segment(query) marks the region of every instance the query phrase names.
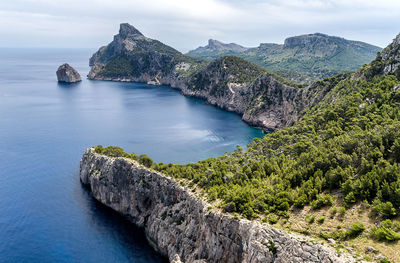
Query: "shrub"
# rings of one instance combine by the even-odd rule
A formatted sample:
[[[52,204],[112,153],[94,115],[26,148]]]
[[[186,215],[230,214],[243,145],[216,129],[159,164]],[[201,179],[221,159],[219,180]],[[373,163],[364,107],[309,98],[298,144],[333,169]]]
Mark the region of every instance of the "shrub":
[[[345,238],[354,238],[360,235],[365,229],[365,225],[361,222],[354,222],[350,227],[345,233]]]
[[[311,215],[313,216],[306,216],[306,222],[310,224],[314,223],[315,219],[315,215]]]
[[[279,219],[277,215],[273,214],[271,214],[268,216],[268,220],[271,225],[272,223],[272,225],[277,223]]]
[[[334,207],[330,209],[330,211],[331,219],[332,217],[333,219],[336,214],[338,210],[337,207]]]
[[[304,194],[300,195],[297,199],[296,201],[295,199],[294,205],[298,208],[303,208],[308,202],[308,200],[307,195]]]
[[[143,154],[139,156],[139,163],[140,163],[145,166],[149,168],[150,167],[152,166],[153,162],[153,160],[151,158],[144,154]]]
[[[393,229],[393,225],[392,220],[388,219],[381,222],[377,228],[377,226],[373,226],[370,231],[372,238],[382,241],[392,241],[399,240],[400,238],[400,233],[395,232]]]
[[[319,224],[323,224],[325,221],[325,217],[322,216],[318,218],[317,221]]]
[[[373,204],[373,211],[378,214],[385,218],[387,218],[392,217],[396,215],[396,210],[393,206],[391,202],[387,201],[388,202],[382,202],[378,200],[375,200]]]
[[[342,218],[344,216],[346,212],[346,208],[345,207],[341,207],[339,210],[339,213]]]
[[[311,202],[311,205],[313,209],[319,209],[325,206],[328,206],[333,204],[333,199],[331,195],[327,194],[321,194],[317,196],[317,199]]]

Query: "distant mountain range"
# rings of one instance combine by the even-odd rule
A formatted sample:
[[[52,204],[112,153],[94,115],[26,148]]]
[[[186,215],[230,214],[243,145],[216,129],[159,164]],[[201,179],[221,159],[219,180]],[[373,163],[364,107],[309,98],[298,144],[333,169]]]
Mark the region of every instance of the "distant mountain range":
[[[247,51],[249,48],[233,43],[226,44],[221,42],[217,40],[209,39],[208,41],[208,45],[207,45],[203,47],[199,47],[194,50],[188,52],[188,55],[199,58],[207,59],[208,60],[212,60],[219,57],[227,55],[235,55],[235,54]]]
[[[254,48],[247,48],[234,43],[226,44],[219,41],[210,39],[208,45],[188,52],[187,55],[208,60],[212,60],[219,57],[229,55],[235,55],[243,58],[258,65],[273,71],[296,82],[309,82],[316,79],[320,79],[335,75],[339,73],[356,70],[364,64],[371,62],[376,56],[377,52],[381,51],[380,47],[374,46],[363,42],[348,40],[339,37],[331,36],[319,33],[288,37],[283,44],[263,43]]]

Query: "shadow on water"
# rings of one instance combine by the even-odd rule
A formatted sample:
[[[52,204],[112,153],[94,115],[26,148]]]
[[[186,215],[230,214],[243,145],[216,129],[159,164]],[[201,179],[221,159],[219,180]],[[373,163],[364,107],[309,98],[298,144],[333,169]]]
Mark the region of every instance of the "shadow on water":
[[[78,81],[80,82],[69,83],[65,82],[57,82],[57,86],[60,88],[69,88],[67,89],[75,88],[79,87],[81,85],[82,81]]]
[[[125,217],[108,207],[104,205],[92,197],[90,190],[81,184],[81,191],[83,198],[87,201],[87,206],[90,211],[89,223],[98,231],[100,231],[105,235],[111,236],[114,240],[120,244],[124,251],[123,252],[130,262],[144,263],[150,262],[165,263],[169,262],[167,258],[156,252],[154,250],[148,243],[143,229],[136,226]]]

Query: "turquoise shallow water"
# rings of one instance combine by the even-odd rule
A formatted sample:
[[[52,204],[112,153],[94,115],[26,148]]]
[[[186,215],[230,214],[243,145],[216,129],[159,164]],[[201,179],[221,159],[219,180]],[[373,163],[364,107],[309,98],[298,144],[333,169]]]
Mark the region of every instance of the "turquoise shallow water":
[[[0,262],[161,262],[166,261],[148,246],[142,231],[129,224],[125,219],[94,201],[79,182],[79,161],[84,150],[93,145],[119,145],[129,152],[146,153],[156,161],[182,163],[191,162],[232,151],[236,145],[245,146],[252,138],[262,136],[261,131],[250,127],[241,121],[238,115],[220,110],[197,99],[182,97],[177,90],[166,87],[159,87],[142,84],[84,80],[79,84],[63,85],[56,83],[55,71],[60,64],[68,62],[84,76],[88,71],[88,60],[93,50],[0,49]]]

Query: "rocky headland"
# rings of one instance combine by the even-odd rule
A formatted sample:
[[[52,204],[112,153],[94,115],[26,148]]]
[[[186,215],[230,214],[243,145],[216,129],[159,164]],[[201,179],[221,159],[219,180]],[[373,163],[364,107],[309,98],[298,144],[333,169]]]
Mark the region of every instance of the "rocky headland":
[[[227,110],[235,112],[241,115],[243,120],[251,125],[270,130],[275,130],[292,125],[299,121],[305,109],[313,105],[322,99],[328,88],[324,85],[323,81],[315,83],[307,87],[297,85],[250,62],[236,56],[225,56],[215,60],[210,63],[184,55],[178,51],[158,41],[146,37],[134,27],[128,24],[121,24],[119,34],[115,35],[113,40],[109,45],[102,47],[94,54],[90,60],[91,71],[88,75],[89,79],[96,80],[129,81],[160,85],[168,85],[181,91],[183,95],[198,97],[204,99],[211,104]]]
[[[312,263],[329,262],[354,262],[353,258],[346,255],[338,255],[335,249],[305,237],[274,228],[267,224],[236,218],[230,215],[222,213],[216,210],[190,190],[171,178],[147,168],[130,159],[120,157],[116,158],[100,155],[91,148],[85,151],[80,164],[80,181],[87,186],[96,200],[127,217],[133,223],[144,229],[148,240],[155,249],[173,262],[260,262],[308,262]]]
[[[68,64],[66,63],[62,65],[61,65],[56,72],[57,78],[59,82],[72,83],[78,82],[82,80],[80,74],[72,67]]]

